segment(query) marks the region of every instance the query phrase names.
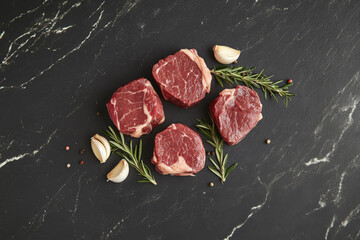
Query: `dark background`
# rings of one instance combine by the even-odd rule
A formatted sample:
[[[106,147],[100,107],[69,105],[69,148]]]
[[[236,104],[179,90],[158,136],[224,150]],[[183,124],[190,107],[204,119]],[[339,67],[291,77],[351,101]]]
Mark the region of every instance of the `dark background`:
[[[360,69],[360,2],[352,0],[304,1],[139,1],[35,1],[15,0],[1,2],[0,13],[0,239],[250,239],[360,239],[360,169],[359,135]],[[158,175],[150,164],[154,136],[172,123],[179,122],[194,128],[195,119],[206,117],[208,105],[223,88],[213,80],[211,92],[201,103],[189,109],[183,109],[163,100],[166,121],[143,138],[143,157],[155,174],[158,186],[136,183],[140,178],[132,168],[126,181],[120,184],[106,183],[106,175],[120,160],[114,155],[103,165],[91,153],[90,137],[112,124],[107,114],[105,104],[118,87],[140,77],[145,77],[154,83],[151,73],[152,67],[157,61],[183,48],[195,48],[210,68],[219,65],[214,59],[211,48],[215,44],[227,45],[243,50],[237,64],[265,70],[268,75],[274,74],[274,80],[292,78],[295,84],[290,89],[297,94],[286,108],[282,102],[277,103],[274,99],[264,100],[262,92],[258,91],[263,104],[263,118],[244,140],[232,147],[224,146],[229,156],[229,163],[238,162],[239,166],[230,174],[223,186],[206,168],[194,177],[172,177]],[[271,145],[263,144],[266,138],[271,138]],[[86,149],[84,156],[77,153],[82,148]],[[216,186],[209,188],[209,182],[214,182]],[[78,160],[85,160],[84,165],[79,165]],[[64,151],[68,144],[71,150]]]

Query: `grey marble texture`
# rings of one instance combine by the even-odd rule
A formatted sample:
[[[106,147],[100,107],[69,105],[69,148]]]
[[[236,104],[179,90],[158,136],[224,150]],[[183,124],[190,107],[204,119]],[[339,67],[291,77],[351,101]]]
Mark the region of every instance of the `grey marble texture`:
[[[289,1],[260,0],[246,1],[146,1],[142,0],[104,1],[5,0],[1,2],[0,15],[0,229],[0,239],[284,239],[360,239],[360,109],[360,2],[355,0]],[[107,114],[105,104],[117,88],[134,79],[145,77],[154,83],[151,73],[152,66],[159,60],[183,48],[196,48],[209,67],[217,66],[211,51],[213,44],[225,44],[243,50],[238,63],[245,66],[255,66],[278,79],[293,79],[292,91],[297,94],[287,108],[273,99],[265,100],[262,93],[258,91],[262,101],[264,117],[245,139],[233,147],[225,147],[230,162],[239,162],[239,167],[233,171],[223,186],[206,168],[194,177],[170,177],[154,173],[159,186],[136,183],[139,178],[134,170],[123,184],[106,183],[106,175],[120,159],[113,155],[106,164],[100,165],[91,152],[89,139],[94,134],[112,124]],[[213,80],[211,93],[199,104],[189,109],[183,109],[163,100],[166,121],[144,137],[144,159],[150,166],[155,134],[174,122],[181,122],[194,128],[195,119],[206,117],[208,105],[223,88]],[[266,138],[271,138],[271,145],[263,144]],[[82,156],[77,152],[83,148],[87,150]],[[216,186],[209,188],[209,182],[214,182]],[[70,145],[70,151],[65,151],[65,145]],[[77,164],[84,159],[84,165]]]

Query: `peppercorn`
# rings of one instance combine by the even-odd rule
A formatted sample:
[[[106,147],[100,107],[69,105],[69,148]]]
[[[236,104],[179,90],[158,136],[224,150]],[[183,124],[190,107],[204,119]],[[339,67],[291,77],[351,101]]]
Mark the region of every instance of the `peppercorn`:
[[[245,73],[241,73],[242,77],[243,76],[247,75]]]
[[[290,79],[286,82],[289,84],[293,83],[292,79]]]
[[[268,139],[264,142],[267,144],[271,144],[269,143],[271,142],[270,139]]]
[[[81,159],[79,162],[80,165],[83,165],[84,163],[83,159],[82,161]]]
[[[206,154],[208,156],[212,153],[209,151],[207,151]]]
[[[211,155],[214,156],[215,154],[214,150],[213,152],[212,150]]]
[[[212,183],[211,181],[209,184],[210,187],[213,187],[214,185],[213,181]]]
[[[237,60],[236,60],[232,63],[236,64],[237,62]]]
[[[70,168],[71,165],[69,163],[65,166],[68,168]]]
[[[80,151],[79,149],[79,152],[81,155],[85,153],[85,149],[81,149]]]
[[[96,115],[99,116],[100,116],[100,112],[96,112]]]
[[[68,151],[70,148],[71,147],[67,146],[64,148]]]

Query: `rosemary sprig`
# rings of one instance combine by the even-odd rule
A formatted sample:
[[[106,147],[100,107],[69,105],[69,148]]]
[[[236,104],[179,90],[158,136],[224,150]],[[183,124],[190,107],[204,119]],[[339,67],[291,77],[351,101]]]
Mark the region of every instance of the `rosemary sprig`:
[[[237,163],[235,163],[228,168],[226,170],[226,166],[228,158],[228,154],[227,153],[224,157],[223,145],[223,141],[219,136],[216,131],[214,122],[213,121],[210,116],[210,118],[212,123],[210,124],[205,121],[204,121],[197,119],[198,123],[196,126],[201,133],[208,138],[207,142],[213,146],[214,148],[217,161],[217,164],[210,156],[209,159],[213,165],[214,166],[208,166],[209,170],[211,171],[217,176],[221,179],[221,183],[224,183],[229,174],[237,165]]]
[[[278,94],[283,100],[287,107],[288,102],[295,94],[291,93],[288,89],[294,83],[287,83],[282,86],[278,86],[283,80],[278,81],[274,82],[270,80],[272,76],[267,76],[263,73],[264,69],[259,73],[253,73],[253,70],[255,70],[255,67],[251,68],[242,67],[242,66],[237,67],[233,67],[225,65],[218,67],[212,69],[211,72],[215,77],[219,84],[223,87],[223,81],[229,85],[235,84],[239,85],[239,82],[243,82],[246,86],[253,89],[256,88],[260,88],[264,93],[266,100],[268,95],[273,96],[277,102],[276,94]]]
[[[139,175],[143,177],[143,179],[137,182],[149,182],[157,186],[155,179],[150,170],[148,166],[144,164],[143,160],[141,160],[142,150],[142,140],[139,141],[139,145],[135,145],[133,149],[133,144],[131,139],[129,146],[125,141],[123,134],[121,132],[118,136],[115,132],[109,125],[109,130],[106,130],[106,135],[111,139],[109,142],[112,148],[112,152],[114,152],[126,160],[129,164],[131,166],[137,170]]]

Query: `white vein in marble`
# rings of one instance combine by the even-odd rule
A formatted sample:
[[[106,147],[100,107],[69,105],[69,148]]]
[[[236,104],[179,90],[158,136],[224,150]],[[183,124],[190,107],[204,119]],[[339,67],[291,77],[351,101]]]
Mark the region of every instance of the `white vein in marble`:
[[[270,192],[271,186],[276,182],[282,177],[284,176],[284,173],[279,173],[281,174],[278,174],[273,178],[269,184],[266,184],[261,181],[260,177],[257,177],[258,180],[260,184],[264,186],[266,191],[265,196],[265,198],[262,203],[251,207],[249,215],[248,215],[244,221],[234,227],[231,232],[228,236],[223,239],[225,240],[229,240],[234,234],[237,230],[243,227],[252,216],[262,209],[265,204],[267,203]]]
[[[23,54],[29,52],[36,43],[43,39],[45,39],[52,34],[61,34],[66,33],[69,29],[73,28],[77,25],[75,24],[55,28],[56,25],[69,14],[72,10],[81,6],[83,1],[72,4],[68,9],[64,10],[68,3],[66,0],[62,4],[58,5],[59,8],[55,15],[49,18],[43,13],[42,17],[27,28],[25,32],[13,40],[10,44],[7,52],[0,64],[0,72],[2,71],[17,58]],[[124,4],[122,8],[117,12],[116,16],[102,27],[99,26],[105,10],[100,10],[104,7],[105,1],[102,1],[99,5],[96,10],[91,13],[88,18],[91,19],[96,13],[100,12],[96,21],[92,25],[90,30],[83,40],[70,50],[47,67],[41,70],[32,77],[20,84],[16,85],[6,85],[0,86],[0,90],[7,89],[26,89],[28,84],[29,84],[47,72],[70,55],[78,50],[88,41],[101,32],[110,27],[114,27],[114,25],[120,17],[124,16],[132,10],[141,0],[132,1],[128,0]],[[13,19],[9,24],[21,18],[27,14],[34,12],[41,9],[41,4],[40,6],[18,16]],[[45,0],[42,5],[48,2]],[[1,37],[5,34],[4,30]],[[2,79],[1,82],[2,82],[7,79]],[[51,51],[57,51],[56,49]]]
[[[11,162],[19,160],[24,158],[28,156],[34,156],[37,154],[50,143],[51,140],[56,133],[58,129],[55,129],[49,136],[47,139],[47,141],[36,149],[31,152],[29,152],[23,153],[13,157],[9,158],[5,160],[0,163],[0,168],[1,168],[7,164]]]
[[[336,216],[333,216],[333,217],[330,224],[327,229],[325,235],[325,240],[327,240],[328,239],[328,235],[331,229],[333,228],[335,220],[336,220]]]
[[[341,142],[345,133],[350,127],[353,123],[353,115],[360,101],[360,97],[348,93],[360,79],[360,72],[357,72],[350,81],[346,84],[344,88],[340,90],[337,94],[337,100],[331,104],[329,108],[324,111],[326,111],[322,119],[322,121],[317,127],[314,132],[314,137],[316,141],[321,141],[322,133],[324,126],[323,124],[327,122],[328,119],[332,120],[336,117],[345,115],[345,120],[342,124],[340,133],[335,141],[332,143],[330,151],[326,153],[324,157],[314,157],[304,164],[308,166],[320,163],[329,162],[331,157],[336,149],[337,145]],[[347,105],[341,105],[346,99],[345,104]]]

